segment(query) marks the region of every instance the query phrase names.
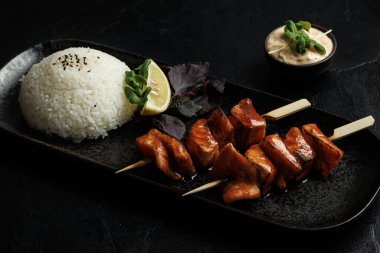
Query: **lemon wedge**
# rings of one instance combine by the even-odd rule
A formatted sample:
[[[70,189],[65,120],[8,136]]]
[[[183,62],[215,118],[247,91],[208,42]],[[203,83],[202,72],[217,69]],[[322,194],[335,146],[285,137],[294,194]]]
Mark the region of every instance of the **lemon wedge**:
[[[164,112],[168,107],[170,103],[171,96],[171,92],[169,82],[166,76],[157,64],[152,60],[150,64],[149,63],[148,71],[147,86],[151,87],[152,89],[148,95],[148,99],[141,111],[141,115],[155,115]]]

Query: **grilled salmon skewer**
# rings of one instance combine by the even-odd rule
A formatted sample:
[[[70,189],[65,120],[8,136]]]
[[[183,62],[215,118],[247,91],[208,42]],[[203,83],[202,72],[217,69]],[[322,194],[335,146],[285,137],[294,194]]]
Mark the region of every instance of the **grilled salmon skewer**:
[[[298,182],[303,180],[309,173],[313,165],[314,160],[316,156],[314,149],[310,146],[303,136],[300,129],[296,127],[292,127],[287,133],[283,141],[283,145],[284,144],[291,155],[286,159],[295,159],[290,156],[296,157],[301,166],[301,171],[296,172],[293,176],[286,176],[287,167],[277,163],[278,168],[280,169],[275,176],[274,184],[279,190],[284,191],[288,188],[289,183],[294,180]],[[271,148],[268,144],[267,152],[271,152]]]
[[[275,134],[267,136],[259,143],[261,147],[277,169],[277,174],[273,177],[275,177],[275,184],[279,189],[284,190],[287,188],[287,182],[294,179],[296,176],[302,172],[302,167],[300,163],[296,157],[291,153],[279,135]]]
[[[265,128],[266,126],[265,119],[260,116],[253,107],[251,100],[247,98],[242,100],[231,109],[231,114],[227,117],[223,110],[219,107],[215,107],[207,121],[199,120],[191,127],[187,140],[190,140],[186,144],[190,153],[195,160],[202,160],[206,159],[208,167],[212,166],[219,153],[227,144],[232,143],[237,146],[240,142],[243,148],[246,144],[246,139],[248,138],[250,142],[258,143],[265,134]],[[214,140],[219,144],[219,150],[216,151],[217,147],[211,150],[210,149],[211,145],[210,141]],[[197,155],[199,154],[198,150],[209,151],[207,156],[207,152],[203,152],[204,157]],[[197,164],[201,164],[201,168],[208,168],[201,161]],[[204,124],[201,129],[198,125],[200,121]],[[206,132],[204,131],[205,127],[210,130]],[[207,159],[208,157],[213,159]]]
[[[139,149],[144,155],[146,157],[153,160],[154,159],[158,168],[166,175],[174,180],[179,180],[183,177],[174,170],[171,166],[169,162],[169,153],[160,139],[150,131],[146,134],[137,138],[136,142]]]
[[[212,133],[216,132],[215,139],[219,140],[219,143],[224,143],[228,141],[231,143],[242,142],[242,147],[260,142],[265,134],[265,129],[266,125],[264,117],[274,120],[279,119],[306,108],[311,105],[307,100],[303,99],[265,114],[261,117],[255,110],[250,99],[243,99],[231,109],[231,115],[227,118],[220,108],[215,108],[207,122],[215,123],[209,126]],[[245,153],[246,158],[253,166],[254,170],[260,172],[258,181],[262,187],[260,195],[263,196],[269,191],[276,176],[276,168],[258,144],[252,146]],[[215,187],[225,181],[224,179],[219,179],[195,189],[184,194],[184,196]],[[217,159],[219,166],[231,163],[223,157]],[[246,193],[246,189],[240,184],[232,184],[236,189]],[[240,157],[234,159],[242,161],[241,154],[237,155],[237,152],[232,152],[231,146],[228,150],[233,154]],[[225,145],[218,145],[222,151]],[[191,149],[189,149],[190,154],[193,155]],[[237,167],[233,165],[231,168]],[[212,127],[217,125],[217,128]],[[233,148],[234,151],[237,149]],[[234,127],[233,129],[230,125]]]
[[[261,116],[256,112],[251,100],[247,98],[242,100],[231,109],[231,115],[227,117],[220,108],[215,108],[207,121],[211,131],[206,134],[203,134],[201,140],[207,140],[202,143],[210,144],[209,140],[213,135],[219,143],[220,151],[228,142],[238,146],[243,150],[252,145],[260,142],[265,137],[266,123],[264,117],[269,118],[273,120],[284,117],[310,105],[307,100],[301,100]],[[257,145],[253,145],[245,154],[246,158],[249,160],[256,170],[260,172],[260,184],[262,188],[261,194],[264,196],[270,189],[273,181],[276,175],[276,169],[270,160],[265,154],[263,150]],[[187,145],[189,152],[194,160],[204,160],[204,158],[197,155],[199,153],[192,151],[194,147]],[[196,140],[198,136],[192,136],[193,128],[197,128],[197,123],[192,126],[190,131],[189,138]],[[211,187],[218,182],[214,182],[204,187]],[[218,156],[213,155],[214,162]],[[210,166],[212,165],[211,160],[208,160]],[[209,150],[209,145],[205,146]],[[210,138],[210,132],[212,133]],[[203,156],[206,158],[209,156]]]
[[[218,156],[219,152],[226,144],[231,143],[243,149],[253,144],[259,143],[265,134],[266,123],[264,117],[274,120],[282,116],[286,113],[288,115],[311,106],[307,100],[301,100],[266,114],[263,117],[258,114],[252,104],[252,101],[248,98],[242,100],[231,109],[231,114],[227,117],[221,108],[217,107],[213,110],[207,121],[203,119],[197,121],[191,128],[185,142],[189,152],[198,165],[202,168],[210,168]],[[218,151],[216,143],[220,144]],[[281,114],[277,111],[282,110]]]
[[[235,133],[234,128],[229,119],[221,109],[217,106],[212,112],[206,123],[204,119],[196,122],[196,125],[193,125],[189,132],[190,136],[186,137],[185,142],[193,159],[194,159],[196,164],[203,168],[205,168],[212,165],[216,158],[219,151],[217,151],[213,141],[214,140],[218,143],[220,151],[228,142],[235,143]],[[309,101],[305,99],[301,99],[297,101],[271,111],[263,115],[260,121],[265,122],[264,118],[276,120],[310,107],[311,105]],[[243,114],[244,109],[243,104],[248,104],[249,112],[256,118],[260,117],[254,108],[250,99],[244,99],[233,108],[237,107],[234,114],[235,120],[242,118],[248,123],[247,117],[239,116]],[[154,157],[148,157],[117,171],[116,173],[120,173],[132,169],[148,164],[154,161]],[[253,129],[249,130],[248,124],[244,124],[246,132],[253,131]],[[205,158],[199,156],[200,153],[205,154]],[[254,113],[251,112],[253,108]],[[211,152],[211,154],[205,152]]]
[[[225,155],[226,151],[224,148],[221,152],[221,157],[216,160],[212,173],[214,170],[219,171],[222,166],[227,166],[229,170],[236,170],[238,174],[242,174],[241,170],[254,170],[259,172],[259,180],[254,181],[255,185],[259,181],[261,186],[261,191],[259,196],[265,196],[269,191],[274,181],[281,190],[285,190],[287,187],[288,178],[293,178],[301,172],[302,168],[296,157],[290,153],[282,139],[277,135],[270,135],[261,140],[260,144],[255,144],[249,147],[245,153],[245,160],[251,164],[251,168],[248,166],[243,166],[235,160],[241,161],[243,156],[234,149],[233,153],[229,147],[229,157]],[[231,203],[232,199],[237,200],[244,198],[241,194],[247,193],[246,184],[239,184],[234,180],[228,183],[228,188],[234,188],[234,191],[229,191],[229,198],[223,197],[226,203]],[[211,183],[210,188],[217,185],[217,182],[221,183],[222,181],[219,175],[218,180]],[[248,194],[244,194],[245,199],[256,199],[258,196],[251,196]],[[230,195],[234,192],[239,195],[235,199]],[[199,192],[198,188],[194,192]],[[278,172],[277,168],[281,168]],[[201,189],[205,189],[204,185]],[[184,194],[189,196],[189,193]],[[230,158],[234,156],[236,158]],[[232,145],[231,143],[227,145]]]
[[[374,123],[374,119],[371,115],[338,128],[334,129],[334,134],[328,138],[322,132],[317,126],[316,124],[307,124],[302,127],[302,136],[311,147],[317,154],[314,159],[314,167],[320,172],[322,176],[325,176],[336,167],[343,156],[343,151],[338,148],[332,141],[348,136],[356,132],[372,126]],[[297,148],[288,148],[278,135],[271,135],[266,137],[261,141],[260,146],[272,160],[273,164],[280,169],[277,175],[274,168],[273,173],[268,174],[272,176],[271,180],[273,181],[273,174],[276,174],[275,178],[276,184],[280,189],[286,189],[289,180],[295,179],[302,174],[302,166],[296,157],[299,156]],[[220,185],[224,181],[219,178],[218,180],[207,184],[207,188],[203,185],[182,195],[184,196],[203,191]],[[288,139],[295,133],[290,132]],[[303,164],[308,161],[302,161]],[[247,160],[253,161],[251,158]],[[301,148],[305,146],[300,145]],[[257,146],[254,145],[256,150]]]
[[[242,150],[246,150],[250,146],[258,143],[264,138],[266,130],[266,122],[264,118],[259,115],[253,106],[252,101],[248,98],[242,100],[236,105],[231,109],[231,115],[228,117],[235,130],[235,138],[237,147]]]
[[[190,156],[190,155],[184,145],[176,139],[153,128],[146,134],[137,138],[136,139],[138,149],[151,161],[155,161],[157,166],[163,173],[169,177],[174,180],[181,180],[185,176],[192,177],[196,172],[195,167]],[[122,171],[118,171],[117,173]]]
[[[278,168],[274,183],[281,191],[285,191],[288,187],[288,184],[293,181],[299,182],[303,180],[309,173],[312,167],[314,166],[315,170],[323,176],[325,176],[338,165],[343,156],[344,152],[333,143],[331,139],[336,139],[336,134],[329,138],[323,134],[316,124],[307,124],[302,127],[302,131],[296,127],[291,128],[286,135],[283,141],[276,135],[266,136],[260,144],[275,166]],[[267,184],[271,181],[267,179],[262,186],[264,188],[268,188]],[[266,178],[270,179],[274,172]],[[299,167],[296,161],[297,160],[301,166]]]
[[[213,136],[207,123],[207,119],[200,119],[194,123],[189,131],[189,132],[185,139],[185,144],[190,154],[198,168],[204,169],[206,168],[210,168],[213,164],[216,159],[219,155],[219,145]]]
[[[290,153],[296,157],[301,164],[302,168],[302,172],[296,176],[295,180],[299,182],[303,180],[308,175],[311,168],[312,168],[313,164],[316,154],[313,148],[309,144],[303,136],[300,129],[296,127],[292,127],[287,133],[284,138],[284,142]]]
[[[236,150],[232,143],[228,143],[220,152],[220,154],[214,164],[213,169],[210,173],[212,178],[217,180],[197,188],[182,195],[183,196],[189,195],[198,192],[202,191],[203,188],[212,188],[226,181],[225,187],[223,189],[223,200],[227,203],[231,203],[235,201],[246,199],[258,199],[261,195],[259,184],[258,171],[256,167],[245,157]]]
[[[331,138],[326,137],[318,127],[316,124],[307,124],[302,127],[302,134],[310,145],[311,145],[316,152],[317,156],[314,161],[314,166],[319,173],[323,176],[325,176],[332,170],[336,167],[345,153],[332,142]]]
[[[213,169],[211,172],[212,177],[219,180],[229,178],[230,180],[226,182],[226,184],[223,190],[223,198],[226,203],[231,203],[235,201],[246,199],[257,199],[261,197],[258,179],[258,175],[256,167],[247,160],[247,158],[240,154],[234,147],[232,143],[229,143],[222,149],[219,158],[215,162]],[[240,169],[233,169],[237,167]]]
[[[259,173],[259,179],[261,187],[261,196],[265,196],[269,191],[270,190],[274,180],[275,180],[277,172],[277,169],[271,161],[267,156],[264,151],[260,146],[259,144],[254,144],[245,152],[245,156],[251,164],[253,164]]]
[[[207,118],[207,123],[209,127],[211,133],[219,145],[219,150],[223,149],[223,147],[229,143],[235,143],[234,127],[231,123],[229,119],[224,112],[220,107],[216,107],[212,112],[208,119]]]

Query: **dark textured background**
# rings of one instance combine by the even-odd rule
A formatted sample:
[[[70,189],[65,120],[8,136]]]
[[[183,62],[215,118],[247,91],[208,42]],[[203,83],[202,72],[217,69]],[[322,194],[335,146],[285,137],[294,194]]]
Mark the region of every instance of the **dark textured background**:
[[[124,1],[120,3],[99,0],[78,2],[70,1],[8,2],[1,5],[1,32],[0,65],[4,64],[18,53],[32,45],[42,41],[57,38],[76,38],[94,41],[171,63],[180,63],[186,61],[210,61],[211,74],[252,87],[292,99],[306,97],[318,108],[353,120],[369,114],[380,120],[380,4],[376,1],[294,1],[287,3],[268,1]],[[191,209],[191,203],[163,193],[131,181],[124,177],[116,177],[100,169],[76,160],[70,160],[45,149],[32,145],[0,132],[1,147],[0,172],[0,252],[244,252],[292,249],[298,251],[333,252],[380,252],[380,199],[378,198],[370,209],[351,225],[331,231],[312,233],[288,231],[220,213],[204,208],[204,214]],[[288,18],[309,20],[323,26],[332,28],[338,41],[338,49],[335,62],[330,72],[310,80],[286,79],[272,72],[266,63],[263,54],[263,41],[268,33]],[[380,124],[376,124],[372,131],[380,137]]]

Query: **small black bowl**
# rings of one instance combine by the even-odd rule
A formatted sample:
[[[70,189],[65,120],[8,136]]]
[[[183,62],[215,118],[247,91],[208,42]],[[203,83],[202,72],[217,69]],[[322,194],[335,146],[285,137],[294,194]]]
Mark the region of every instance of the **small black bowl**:
[[[274,69],[282,74],[289,76],[294,76],[307,78],[308,77],[312,77],[320,74],[328,70],[334,59],[337,48],[337,42],[335,38],[331,32],[327,36],[332,40],[333,44],[333,48],[331,53],[327,57],[320,61],[313,63],[301,65],[293,65],[282,62],[278,60],[271,55],[269,55],[266,46],[268,40],[271,33],[267,37],[264,44],[264,50],[267,61],[272,67]],[[312,27],[317,29],[323,32],[327,32],[328,30],[322,26],[312,24]]]

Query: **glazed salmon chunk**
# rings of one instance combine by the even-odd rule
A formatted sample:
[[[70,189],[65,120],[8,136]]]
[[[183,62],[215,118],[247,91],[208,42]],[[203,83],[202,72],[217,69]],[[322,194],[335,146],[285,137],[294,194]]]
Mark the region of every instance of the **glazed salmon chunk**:
[[[281,138],[277,134],[273,134],[265,137],[260,143],[260,145],[273,164],[275,165],[278,170],[277,176],[284,179],[286,184],[293,180],[302,172],[302,168],[300,163],[296,157],[288,150],[285,144]],[[279,179],[276,179],[276,186],[277,184]],[[282,186],[279,190],[284,190]]]
[[[247,98],[242,100],[236,105],[231,109],[231,114],[229,117],[230,120],[235,129],[235,139],[240,149],[244,150],[254,144],[258,144],[262,140],[265,135],[266,125],[265,119],[260,116],[255,109],[250,99]]]
[[[167,150],[164,146],[161,140],[156,136],[150,133],[146,134],[136,138],[137,147],[142,154],[147,158],[149,158],[155,161],[156,165],[165,175],[174,180],[181,180],[183,176],[177,173],[170,163],[170,159],[169,154]]]
[[[191,128],[185,140],[185,143],[188,150],[196,165],[203,169],[211,167],[214,163],[219,154],[219,145],[211,133],[207,123],[207,119],[200,119],[194,123]]]
[[[213,136],[218,143],[219,145],[219,149],[221,150],[226,144],[230,143],[234,143],[234,129],[230,121],[221,108],[217,107],[212,111],[212,112],[210,116],[207,121],[210,130]]]
[[[258,171],[260,176],[261,194],[263,196],[265,196],[269,191],[270,190],[274,180],[276,178],[276,174],[277,170],[276,168],[270,160],[265,154],[259,144],[255,144],[250,147],[249,148],[245,153],[245,155],[249,162],[255,166]]]
[[[191,158],[191,157],[186,148],[182,143],[173,137],[163,133],[158,130],[153,128],[148,132],[158,137],[162,142],[164,146],[168,151],[170,158],[173,162],[172,166],[176,168],[176,171],[180,174],[184,176],[192,176],[196,174],[196,170]]]
[[[302,127],[302,134],[308,143],[312,146],[315,151],[317,155],[315,159],[314,166],[316,170],[320,172],[322,176],[326,176],[331,171],[338,165],[344,154],[344,152],[339,148],[326,136],[321,131],[316,124],[307,124]]]
[[[214,168],[211,172],[211,176],[215,179],[228,179],[227,183],[224,184],[223,191],[223,201],[228,204],[240,200],[259,199],[261,195],[258,183],[257,169],[247,159],[234,148],[233,144],[229,143],[223,148],[214,164]]]
[[[290,153],[294,155],[298,160],[301,164],[302,168],[302,172],[296,177],[296,181],[302,181],[309,173],[313,165],[314,160],[316,155],[312,148],[307,142],[303,136],[300,129],[296,127],[292,127],[287,133],[284,139],[284,142]]]

